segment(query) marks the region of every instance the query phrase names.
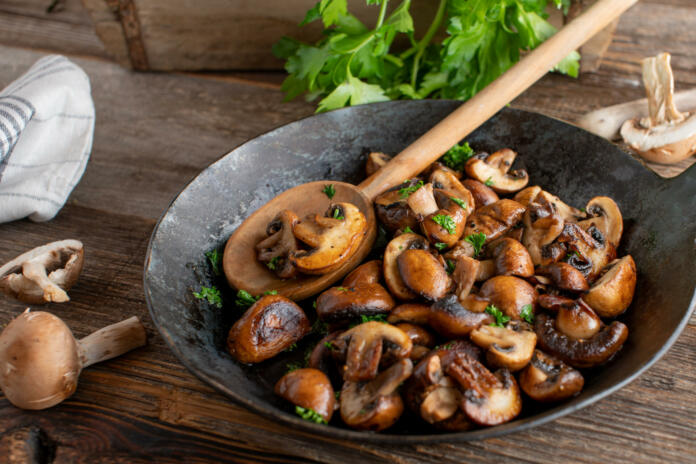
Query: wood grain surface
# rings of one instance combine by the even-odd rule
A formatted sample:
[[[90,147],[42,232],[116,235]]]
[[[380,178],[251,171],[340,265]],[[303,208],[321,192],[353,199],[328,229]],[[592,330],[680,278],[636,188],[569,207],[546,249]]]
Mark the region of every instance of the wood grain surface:
[[[0,225],[0,261],[5,261],[29,248],[60,238],[77,238],[85,242],[85,268],[79,283],[70,291],[71,303],[44,307],[64,319],[78,337],[133,315],[139,316],[148,330],[148,346],[83,371],[76,395],[55,408],[39,412],[19,411],[0,395],[0,462],[109,463],[305,462],[456,463],[540,462],[679,463],[696,462],[696,316],[664,358],[629,386],[586,409],[530,431],[474,443],[387,447],[315,437],[287,428],[240,407],[195,378],[172,355],[151,323],[143,297],[142,267],[149,234],[174,195],[211,162],[249,138],[313,112],[313,107],[301,101],[283,104],[276,85],[283,75],[234,73],[211,75],[133,73],[107,61],[76,0],[65,0],[62,11],[46,14],[47,0],[3,0],[0,7],[0,89],[48,51],[65,53],[83,67],[91,78],[97,115],[94,149],[86,173],[60,214],[48,223],[34,223],[24,220]],[[672,53],[678,89],[696,85],[696,4],[691,0],[643,1],[620,19],[615,38],[598,72],[575,79],[549,75],[514,101],[513,105],[570,120],[592,109],[642,97],[639,59],[666,50]],[[24,305],[3,298],[0,302],[0,324],[5,324],[24,309]]]

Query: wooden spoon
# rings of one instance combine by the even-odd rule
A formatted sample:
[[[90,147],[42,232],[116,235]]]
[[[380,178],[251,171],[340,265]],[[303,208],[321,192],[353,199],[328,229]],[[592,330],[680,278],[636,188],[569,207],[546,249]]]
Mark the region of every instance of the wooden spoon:
[[[255,296],[271,289],[294,300],[300,300],[318,293],[343,277],[366,257],[373,245],[376,235],[376,221],[371,202],[377,195],[419,173],[543,76],[555,65],[634,4],[638,0],[599,0],[590,8],[526,56],[519,62],[406,148],[382,168],[357,186],[335,181],[316,181],[294,187],[277,196],[247,218],[230,237],[224,250],[223,267],[227,280],[232,287],[245,290]],[[267,224],[281,211],[287,209],[294,211],[301,218],[311,213],[322,213],[328,208],[329,200],[322,192],[325,185],[331,183],[337,190],[332,202],[350,202],[357,206],[368,220],[367,232],[356,250],[341,267],[328,274],[317,276],[303,276],[295,279],[281,280],[256,259],[255,245],[264,238]]]

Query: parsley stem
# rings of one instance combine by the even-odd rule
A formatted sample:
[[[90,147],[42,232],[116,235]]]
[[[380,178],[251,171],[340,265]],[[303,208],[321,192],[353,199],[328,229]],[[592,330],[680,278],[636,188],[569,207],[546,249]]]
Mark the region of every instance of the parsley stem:
[[[440,0],[437,12],[432,22],[423,38],[418,42],[416,55],[414,60],[411,77],[411,86],[416,90],[416,81],[418,73],[419,61],[433,37],[439,28],[443,19],[447,2],[447,0]]]
[[[382,0],[382,2],[378,19],[375,29],[379,29],[382,25],[385,18],[386,10],[388,2],[388,0]]]

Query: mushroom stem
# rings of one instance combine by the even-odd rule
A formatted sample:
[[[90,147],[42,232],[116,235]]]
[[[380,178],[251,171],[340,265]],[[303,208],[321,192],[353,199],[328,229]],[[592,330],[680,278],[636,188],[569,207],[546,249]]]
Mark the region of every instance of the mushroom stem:
[[[121,322],[107,326],[83,338],[78,342],[83,368],[121,355],[131,350],[146,345],[146,333],[144,327],[136,316],[134,316]]]
[[[70,300],[67,293],[50,280],[46,272],[46,263],[33,260],[25,262],[22,266],[22,272],[24,276],[34,282],[42,288],[44,300],[48,302],[65,302]]]

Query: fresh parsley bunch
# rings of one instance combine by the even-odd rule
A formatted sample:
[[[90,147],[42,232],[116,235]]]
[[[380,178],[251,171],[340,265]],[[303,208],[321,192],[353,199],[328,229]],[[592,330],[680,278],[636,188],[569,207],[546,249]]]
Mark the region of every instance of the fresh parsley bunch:
[[[320,99],[317,111],[321,112],[345,106],[396,99],[448,98],[464,100],[470,98],[519,60],[521,52],[533,49],[557,31],[546,20],[545,9],[549,3],[566,10],[571,0],[440,0],[435,16],[424,36],[416,39],[410,10],[411,0],[403,0],[387,15],[388,0],[366,0],[368,5],[375,5],[378,15],[375,27],[370,29],[348,11],[347,0],[320,0],[307,14],[300,26],[321,19],[325,28],[323,38],[313,46],[285,37],[274,45],[274,54],[286,60],[285,68],[289,74],[282,86],[288,100],[305,93],[308,100]],[[574,51],[554,69],[572,76],[577,77],[579,55]],[[404,34],[411,46],[402,51],[393,49],[394,39]],[[433,42],[434,35],[445,24],[447,36],[441,43]]]

